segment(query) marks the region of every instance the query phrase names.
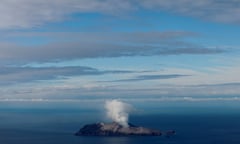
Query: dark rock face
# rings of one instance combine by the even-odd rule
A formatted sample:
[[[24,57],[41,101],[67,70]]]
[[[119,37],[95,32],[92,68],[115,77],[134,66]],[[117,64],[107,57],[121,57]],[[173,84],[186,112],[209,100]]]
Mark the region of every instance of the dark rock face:
[[[119,123],[112,122],[114,123],[99,123],[86,125],[79,130],[75,135],[80,136],[161,136],[162,134],[162,132],[158,130],[155,130],[147,128],[135,126],[131,124],[129,124],[129,127],[124,127],[118,124]]]

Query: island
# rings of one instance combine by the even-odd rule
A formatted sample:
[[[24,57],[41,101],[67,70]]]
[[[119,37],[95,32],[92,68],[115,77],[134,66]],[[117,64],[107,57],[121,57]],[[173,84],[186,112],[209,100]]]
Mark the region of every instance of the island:
[[[160,130],[156,130],[148,128],[137,126],[134,125],[129,123],[128,127],[125,127],[115,122],[110,123],[106,123],[100,122],[101,123],[88,124],[84,126],[76,133],[74,134],[77,136],[160,136],[163,134]],[[174,131],[168,131],[168,134],[173,134],[176,132]]]

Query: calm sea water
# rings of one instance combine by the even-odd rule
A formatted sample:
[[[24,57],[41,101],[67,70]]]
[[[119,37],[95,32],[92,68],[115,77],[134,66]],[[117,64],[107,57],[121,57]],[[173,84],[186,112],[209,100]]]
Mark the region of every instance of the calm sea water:
[[[240,144],[240,107],[238,102],[218,103],[182,103],[178,104],[172,103],[169,104],[156,102],[147,106],[143,103],[136,104],[137,110],[130,117],[130,121],[136,125],[139,125],[162,130],[176,130],[177,134],[173,137],[167,138],[163,136],[159,137],[80,137],[74,136],[74,133],[79,130],[80,127],[87,123],[91,123],[101,121],[105,121],[103,109],[101,109],[102,105],[93,104],[94,106],[88,103],[76,103],[72,104],[66,103],[28,103],[1,102],[0,109],[0,144],[144,144],[148,143],[155,144]]]

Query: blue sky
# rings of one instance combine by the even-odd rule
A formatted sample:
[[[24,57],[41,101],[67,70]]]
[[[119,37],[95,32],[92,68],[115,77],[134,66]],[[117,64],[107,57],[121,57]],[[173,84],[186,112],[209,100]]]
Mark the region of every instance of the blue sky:
[[[203,0],[199,1],[185,0],[168,1],[164,0],[124,0],[120,1],[114,0],[54,0],[50,1],[44,0],[17,0],[2,0],[0,8],[0,86],[0,100],[68,100],[122,98],[136,99],[181,100],[217,100],[239,100],[240,88],[240,57],[240,39],[240,2],[233,0]]]

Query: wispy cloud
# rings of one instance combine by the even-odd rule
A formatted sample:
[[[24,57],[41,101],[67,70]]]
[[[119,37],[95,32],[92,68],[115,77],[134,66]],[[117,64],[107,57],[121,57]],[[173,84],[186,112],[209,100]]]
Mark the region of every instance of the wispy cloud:
[[[126,79],[122,79],[110,81],[104,81],[107,82],[135,82],[139,81],[154,80],[167,79],[171,79],[181,77],[190,76],[188,75],[172,74],[167,74],[163,75],[143,75],[137,76],[133,78]]]
[[[216,54],[221,53],[227,51],[222,48],[211,48],[189,42],[183,39],[191,37],[195,37],[196,34],[189,32],[184,32],[179,31],[173,32],[145,32],[137,33],[139,32],[125,33],[80,33],[74,34],[58,33],[52,33],[48,38],[53,40],[57,40],[57,42],[53,42],[46,44],[34,46],[28,46],[20,44],[0,43],[0,60],[9,60],[17,62],[26,61],[38,62],[55,61],[89,58],[113,57],[130,56],[144,56],[167,55],[192,54]],[[35,36],[39,36],[36,33]],[[63,39],[66,40],[59,41]],[[30,37],[30,35],[26,37]]]
[[[126,99],[124,98],[133,99],[142,99],[146,98],[150,100],[151,99],[162,101],[178,101],[182,100],[187,101],[200,101],[235,100],[239,100],[240,88],[240,84],[215,84],[220,86],[202,86],[176,85],[167,85],[163,83],[156,84],[149,83],[142,85],[138,83],[133,83],[129,84],[128,82],[122,84],[120,83],[108,83],[104,82],[94,83],[82,83],[81,81],[71,82],[63,81],[60,83],[53,83],[55,84],[45,83],[43,85],[35,83],[31,83],[23,85],[16,85],[9,87],[5,85],[5,86],[0,89],[1,94],[0,99],[10,100],[17,99],[31,100],[32,99],[70,99],[100,99],[117,98]],[[164,79],[170,81],[175,78],[170,79]],[[184,80],[184,77],[181,78]]]
[[[100,0],[90,0],[92,1],[86,0],[50,0],[52,1],[44,0],[33,0],[35,1],[29,0],[2,0],[0,7],[0,18],[1,20],[0,25],[0,29],[21,28],[30,28],[34,27],[50,22],[60,21],[67,18],[70,14],[78,12],[81,13],[94,13],[92,12],[107,13],[118,14],[118,13],[132,9],[132,5],[130,5],[130,1],[124,0],[125,1],[109,0],[102,1]]]
[[[240,4],[239,1],[235,0],[203,0],[199,1],[185,0],[176,0],[172,1],[160,0],[150,0],[152,1],[146,0],[142,0],[144,1],[141,1],[142,6],[146,8],[153,9],[170,12],[180,14],[187,16],[195,17],[206,20],[211,21],[227,23],[231,23],[240,24],[240,17],[239,15],[240,11],[240,7],[239,9]]]
[[[133,98],[121,98],[121,100],[135,102],[218,102],[223,101],[221,102],[232,101],[236,101],[236,102],[240,101],[240,97],[234,96],[236,97],[223,97],[217,96],[219,97],[170,97],[148,98],[137,98],[139,99]],[[5,99],[0,98],[0,102],[39,102],[37,103],[46,102],[58,102],[77,103],[83,103],[100,102],[104,102],[105,100],[105,99],[101,97],[102,98],[87,99],[89,98],[83,99],[51,99],[33,98],[35,99],[27,98],[22,99],[8,98],[3,98]]]
[[[63,79],[76,76],[89,76],[94,75],[115,74],[121,74],[134,73],[138,73],[137,71],[119,70],[101,70],[89,67],[77,66],[73,67],[69,66],[67,67],[1,67],[0,70],[0,84],[5,84],[3,85],[9,84],[13,84],[29,82],[42,80],[46,80]],[[140,70],[139,73],[141,73]]]
[[[240,82],[237,82],[233,83],[226,83],[212,84],[208,84],[196,85],[191,86],[193,87],[236,87],[240,86]]]
[[[188,16],[196,17],[207,20],[220,22],[233,23],[240,24],[240,15],[239,2],[235,0],[200,0],[202,1],[182,0],[169,1],[163,0],[143,0],[139,1],[133,0],[103,0],[105,1],[97,0],[55,0],[33,0],[2,0],[0,7],[0,18],[1,20],[0,25],[0,29],[23,28],[30,28],[45,24],[45,23],[52,22],[60,21],[68,18],[71,14],[78,13],[99,13],[111,15],[121,15],[131,11],[137,11],[143,9],[154,9],[181,14]]]

